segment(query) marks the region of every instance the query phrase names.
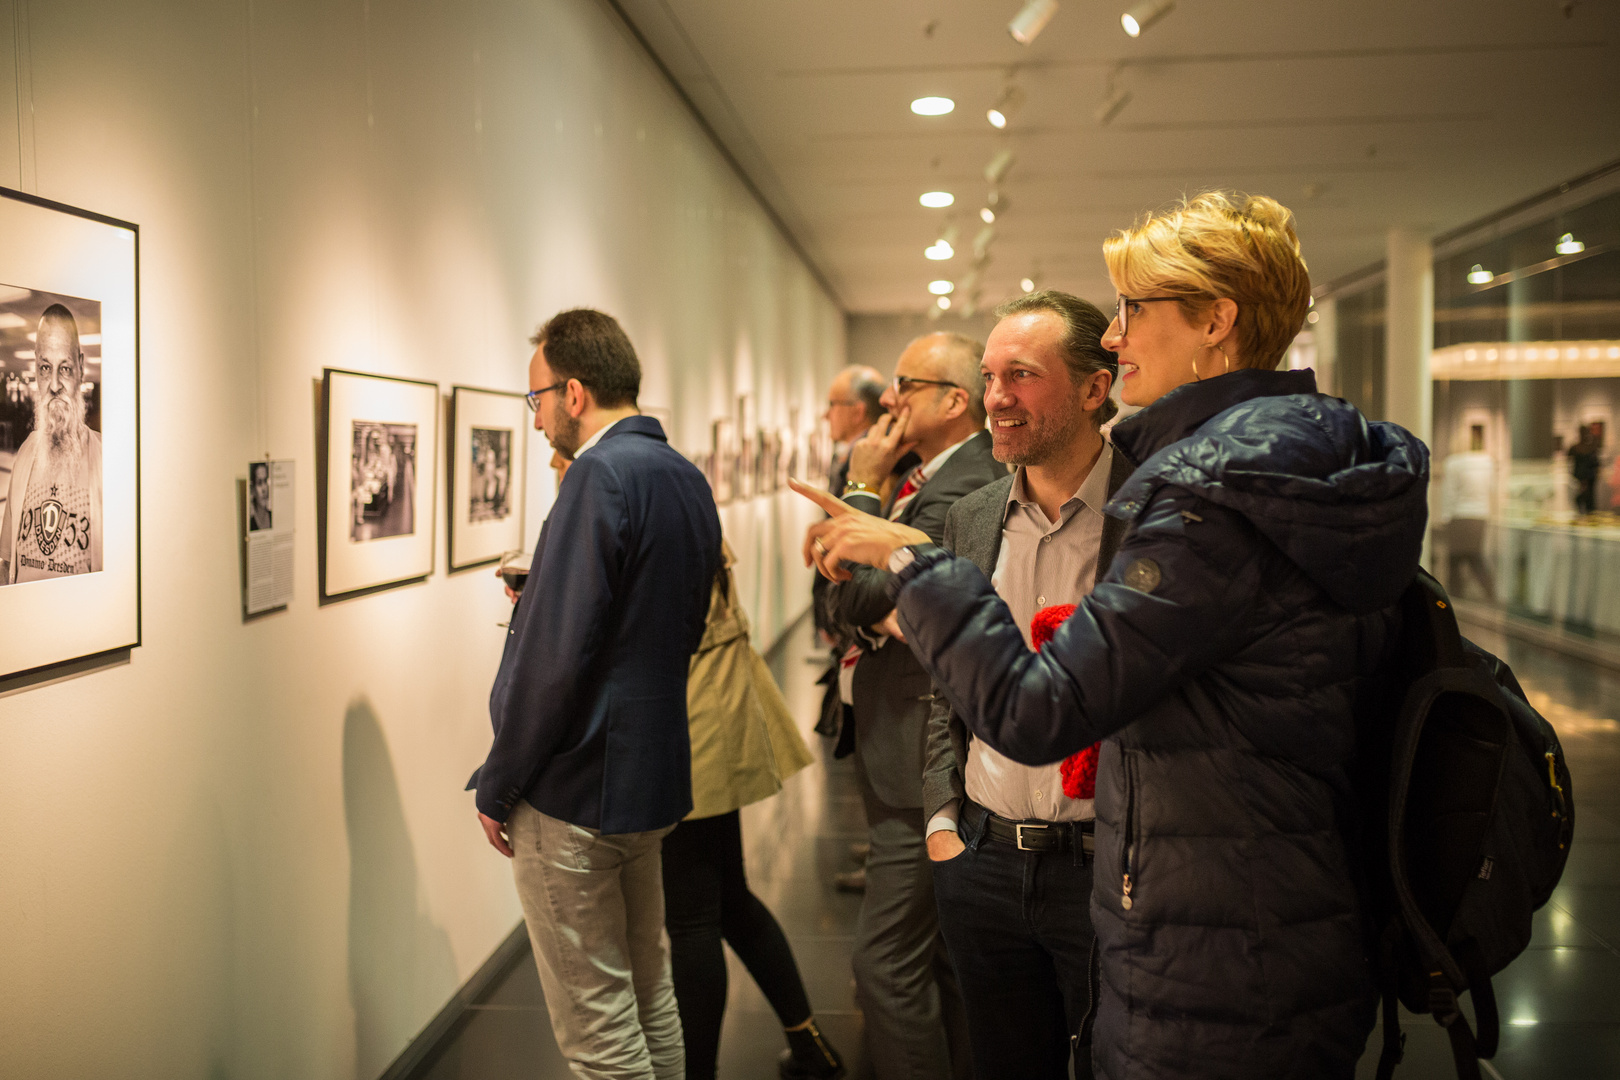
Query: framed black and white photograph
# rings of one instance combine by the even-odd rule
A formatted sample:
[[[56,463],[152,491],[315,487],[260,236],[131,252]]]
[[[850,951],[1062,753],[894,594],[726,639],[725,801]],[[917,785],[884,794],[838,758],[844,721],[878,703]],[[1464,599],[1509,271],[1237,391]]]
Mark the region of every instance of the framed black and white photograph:
[[[140,644],[138,438],[137,226],[0,187],[0,371],[0,624],[12,629],[0,654],[0,679]]]
[[[321,603],[339,600],[426,578],[433,570],[433,524],[439,390],[436,383],[326,368],[323,375],[318,504],[319,514]]]
[[[530,417],[522,393],[453,386],[450,408],[451,437],[448,446],[447,486],[449,567],[452,572],[497,562],[503,553],[525,548],[524,494],[526,481],[527,433]]]

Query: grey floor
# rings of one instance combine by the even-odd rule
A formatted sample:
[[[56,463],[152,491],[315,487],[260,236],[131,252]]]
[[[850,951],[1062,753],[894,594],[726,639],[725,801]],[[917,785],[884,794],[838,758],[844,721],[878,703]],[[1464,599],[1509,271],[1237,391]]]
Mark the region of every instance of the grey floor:
[[[1484,1074],[1510,1080],[1620,1079],[1620,674],[1483,631],[1464,628],[1476,641],[1509,660],[1536,705],[1559,730],[1573,772],[1577,811],[1576,841],[1560,889],[1539,916],[1532,947],[1494,981],[1504,1023],[1501,1049]],[[853,868],[848,844],[865,836],[860,799],[848,762],[820,761],[791,780],[782,795],[743,811],[748,873],[755,892],[777,915],[792,941],[811,999],[824,1029],[850,1062],[852,1078],[870,1077],[861,1048],[860,1016],[854,1005],[849,959],[859,897],[833,891],[833,872]],[[435,1080],[564,1080],[569,1074],[554,1044],[533,962],[526,956],[482,1001],[418,1076]],[[783,1041],[773,1014],[733,957],[720,1080],[772,1080]],[[819,696],[808,631],[802,623],[771,656],[772,666],[819,757],[824,747],[808,730]],[[1427,1017],[1405,1017],[1409,1048],[1397,1080],[1454,1076],[1445,1037]],[[1378,1039],[1377,1031],[1357,1076],[1373,1077]]]

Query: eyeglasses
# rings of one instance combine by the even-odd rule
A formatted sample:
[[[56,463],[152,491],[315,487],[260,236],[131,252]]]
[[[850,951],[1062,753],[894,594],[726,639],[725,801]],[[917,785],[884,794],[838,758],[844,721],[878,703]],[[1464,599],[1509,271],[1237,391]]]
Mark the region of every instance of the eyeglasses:
[[[531,412],[537,411],[540,397],[549,392],[561,389],[567,385],[567,379],[542,388],[530,391],[525,396],[525,400]]]
[[[896,375],[891,383],[891,388],[897,397],[903,397],[909,394],[916,386],[927,385],[941,386],[962,389],[957,383],[947,381],[923,379]]]
[[[1122,337],[1127,333],[1128,319],[1128,305],[1137,304],[1153,302],[1166,302],[1179,301],[1184,298],[1175,296],[1161,297],[1134,298],[1123,296],[1118,296],[1116,302],[1115,316],[1118,326],[1118,332]]]
[[[853,399],[828,399],[827,404],[828,408],[843,407],[851,407],[861,405],[861,402]]]

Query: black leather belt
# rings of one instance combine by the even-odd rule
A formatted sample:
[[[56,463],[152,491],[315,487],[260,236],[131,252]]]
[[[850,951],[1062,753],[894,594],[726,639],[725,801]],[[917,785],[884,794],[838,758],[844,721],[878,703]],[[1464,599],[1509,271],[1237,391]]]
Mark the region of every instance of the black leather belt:
[[[1094,821],[1061,822],[1015,821],[997,815],[971,800],[966,800],[965,809],[973,821],[984,819],[988,838],[1016,847],[1020,850],[1040,853],[1073,851],[1077,840],[1083,852],[1092,853],[1095,849]]]

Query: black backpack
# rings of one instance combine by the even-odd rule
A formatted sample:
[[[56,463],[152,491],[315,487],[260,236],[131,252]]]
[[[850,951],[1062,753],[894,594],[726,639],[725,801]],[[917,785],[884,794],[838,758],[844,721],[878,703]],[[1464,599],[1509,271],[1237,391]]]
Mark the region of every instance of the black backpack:
[[[1563,871],[1573,832],[1571,782],[1561,746],[1551,725],[1534,710],[1507,664],[1461,637],[1447,592],[1421,569],[1399,603],[1399,635],[1361,716],[1361,773],[1358,780],[1365,818],[1364,853],[1371,949],[1382,999],[1384,1035],[1377,1080],[1390,1080],[1403,1048],[1397,1001],[1415,1013],[1430,1013],[1448,1032],[1459,1078],[1479,1080],[1479,1059],[1495,1056],[1500,1026],[1491,978],[1529,945],[1533,912],[1547,902]],[[1473,1032],[1458,1006],[1458,994],[1470,992],[1479,1032]]]

